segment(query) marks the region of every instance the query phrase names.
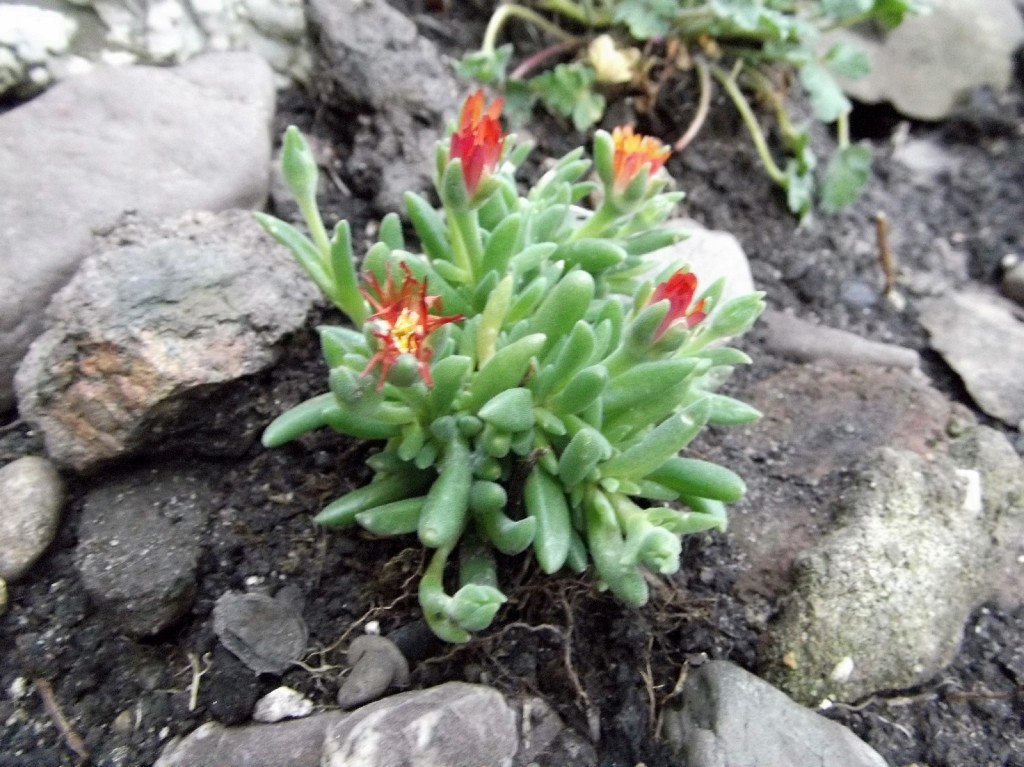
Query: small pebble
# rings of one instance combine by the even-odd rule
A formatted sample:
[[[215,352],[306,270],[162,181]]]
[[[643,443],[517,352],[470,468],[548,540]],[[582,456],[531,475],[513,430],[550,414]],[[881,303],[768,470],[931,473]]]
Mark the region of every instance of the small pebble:
[[[857,280],[850,280],[843,283],[840,288],[840,297],[843,303],[853,308],[865,308],[870,307],[876,304],[878,299],[878,291],[863,281]]]

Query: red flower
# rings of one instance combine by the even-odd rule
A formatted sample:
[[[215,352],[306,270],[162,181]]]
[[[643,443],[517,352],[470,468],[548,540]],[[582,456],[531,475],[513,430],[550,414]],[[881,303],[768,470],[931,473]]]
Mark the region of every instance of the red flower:
[[[613,176],[616,188],[621,190],[631,182],[646,164],[648,167],[648,174],[653,175],[663,166],[670,154],[670,149],[654,138],[634,133],[632,126],[614,127],[612,135],[614,145]]]
[[[682,320],[689,329],[707,317],[704,309],[706,299],[701,299],[692,309],[690,306],[697,288],[697,278],[692,272],[678,271],[667,280],[657,286],[650,301],[652,304],[662,300],[669,300],[669,309],[655,334],[655,338],[660,338],[671,324]]]
[[[409,354],[416,358],[421,376],[428,386],[433,386],[429,366],[433,350],[425,343],[428,336],[437,328],[447,323],[462,320],[464,315],[439,316],[428,314],[441,297],[426,295],[426,283],[415,280],[407,265],[401,264],[405,277],[401,285],[396,285],[389,269],[383,287],[373,273],[368,273],[363,277],[369,289],[360,289],[363,295],[377,311],[366,320],[372,324],[374,336],[381,341],[381,346],[363,371],[364,376],[379,364],[380,368],[378,390],[382,389],[391,367],[402,354]]]
[[[501,98],[496,99],[485,112],[483,91],[479,90],[467,98],[462,110],[458,127],[451,137],[450,148],[450,159],[461,159],[463,176],[468,194],[474,195],[482,178],[492,173],[501,156],[505,138],[498,119],[502,108],[503,102]]]

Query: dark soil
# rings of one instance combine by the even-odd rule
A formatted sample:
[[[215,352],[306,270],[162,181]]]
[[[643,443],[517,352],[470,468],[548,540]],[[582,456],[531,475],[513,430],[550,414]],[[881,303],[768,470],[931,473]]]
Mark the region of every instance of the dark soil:
[[[196,604],[178,626],[144,642],[121,636],[89,601],[72,562],[83,498],[114,475],[68,476],[69,495],[64,522],[53,546],[26,578],[10,586],[11,605],[0,621],[0,765],[151,765],[170,736],[186,734],[205,721],[244,722],[257,698],[282,683],[303,691],[324,708],[333,706],[348,640],[372,619],[386,632],[410,632],[418,612],[414,586],[423,559],[412,538],[380,541],[355,532],[331,533],[313,526],[311,516],[328,501],[367,479],[363,462],[375,446],[322,432],[272,452],[259,447],[258,430],[286,407],[324,389],[325,373],[312,327],[337,318],[325,313],[292,339],[280,364],[269,373],[236,384],[219,404],[220,441],[239,445],[235,458],[205,458],[198,438],[193,448],[115,468],[118,473],[171,464],[201,473],[220,498],[206,528]],[[969,404],[955,377],[931,351],[911,311],[900,312],[885,300],[850,301],[851,285],[878,294],[882,280],[874,237],[875,212],[885,211],[901,269],[956,281],[958,271],[943,255],[951,249],[966,252],[971,279],[994,283],[1001,255],[1024,250],[1024,91],[1020,78],[1007,96],[978,98],[958,116],[940,125],[908,124],[910,136],[932,138],[958,161],[958,170],[922,185],[890,158],[895,115],[883,108],[860,109],[854,127],[875,144],[875,180],[865,196],[849,210],[797,224],[765,175],[731,107],[720,98],[701,137],[667,167],[688,195],[681,213],[739,236],[771,305],[876,339],[921,350],[936,387]],[[505,559],[503,579],[510,600],[493,627],[463,647],[413,642],[415,687],[464,678],[547,698],[577,731],[596,738],[602,767],[664,767],[672,763],[656,738],[659,712],[673,700],[682,667],[707,655],[756,669],[758,640],[772,607],[744,602],[732,588],[738,567],[727,535],[687,538],[683,571],[654,588],[650,606],[631,610],[592,590],[585,577],[542,578],[522,557]],[[975,612],[956,663],[928,685],[829,711],[898,767],[1024,766],[1024,608],[989,605]],[[257,678],[218,644],[212,632],[211,607],[224,591],[245,589],[249,582],[273,591],[287,584],[303,592],[313,651],[303,668]],[[332,122],[345,119],[297,91],[281,94],[280,125],[295,122],[330,145]],[[692,86],[682,82],[639,125],[671,141],[681,133],[693,108]],[[421,28],[454,55],[479,38],[484,16],[462,19],[420,15]],[[538,142],[537,157],[558,156],[582,140],[553,119],[540,116],[530,129]],[[381,214],[368,203],[335,190],[324,202],[325,219],[350,218],[356,233]],[[16,421],[0,430],[0,463],[43,450],[38,436]],[[48,683],[67,721],[91,756],[85,763],[74,754],[36,689]],[[752,339],[746,348],[760,364],[730,384],[734,394],[773,363]],[[189,705],[195,669],[204,670],[194,708]]]

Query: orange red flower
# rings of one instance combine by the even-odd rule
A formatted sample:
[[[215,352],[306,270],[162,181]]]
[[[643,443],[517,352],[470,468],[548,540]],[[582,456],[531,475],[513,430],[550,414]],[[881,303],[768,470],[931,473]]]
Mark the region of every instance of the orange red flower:
[[[687,328],[692,327],[703,320],[707,316],[704,310],[706,299],[701,299],[694,307],[690,306],[697,288],[697,278],[692,272],[678,271],[668,279],[657,286],[650,301],[652,304],[662,300],[669,300],[669,309],[655,334],[655,338],[660,338],[671,325],[677,322],[684,322]]]
[[[416,279],[406,265],[401,264],[405,275],[401,285],[396,285],[389,269],[383,286],[372,272],[363,277],[368,289],[360,290],[377,312],[367,319],[372,333],[382,344],[363,371],[364,376],[379,365],[378,390],[382,388],[391,368],[401,355],[408,354],[416,358],[421,376],[428,386],[433,385],[429,367],[432,351],[426,340],[433,331],[444,324],[461,320],[463,315],[440,316],[429,313],[441,297],[426,295],[426,283]]]
[[[468,194],[473,197],[481,180],[492,173],[502,154],[505,138],[500,125],[499,118],[503,103],[502,98],[497,99],[484,111],[484,91],[478,90],[465,101],[461,114],[459,124],[450,141],[450,159],[461,159],[463,176]]]
[[[662,144],[655,138],[635,133],[631,125],[613,128],[612,137],[614,145],[613,176],[616,188],[623,189],[632,181],[645,165],[648,167],[648,174],[653,175],[664,165],[670,154],[670,148]]]

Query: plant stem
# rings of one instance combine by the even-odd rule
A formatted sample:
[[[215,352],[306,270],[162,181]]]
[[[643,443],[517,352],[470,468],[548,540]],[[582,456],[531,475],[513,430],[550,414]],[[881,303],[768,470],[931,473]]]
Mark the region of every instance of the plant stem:
[[[539,27],[564,42],[577,41],[575,37],[566,32],[555,24],[531,9],[526,7],[510,3],[498,7],[488,23],[481,46],[481,52],[490,53],[495,50],[497,38],[507,20],[514,17],[518,17]]]
[[[472,209],[457,210],[449,209],[448,214],[450,222],[454,224],[452,242],[456,257],[456,265],[463,269],[469,276],[468,284],[474,287],[478,278],[482,259],[483,251],[476,211]]]
[[[596,211],[571,235],[570,240],[576,240],[589,237],[600,237],[619,215],[607,198],[612,194],[611,190],[606,190],[606,196]]]
[[[785,187],[786,183],[786,176],[776,163],[769,150],[765,137],[751,108],[749,103],[736,84],[734,76],[727,74],[715,65],[711,70],[712,75],[718,80],[731,98],[750,134],[762,164],[768,174],[776,184]]]
[[[849,113],[844,113],[838,117],[836,124],[838,148],[841,150],[849,146],[850,141],[849,130]]]
[[[698,134],[703,126],[708,113],[711,99],[711,82],[708,67],[701,58],[695,58],[694,63],[698,74],[699,96],[697,110],[690,124],[684,133],[673,145],[673,151],[681,153]]]
[[[559,14],[583,25],[594,28],[609,26],[612,21],[612,11],[606,8],[602,14],[592,9],[588,10],[569,0],[543,0],[538,4],[542,8]]]
[[[509,75],[509,80],[516,80],[525,78],[532,70],[548,58],[573,50],[581,45],[583,41],[577,40],[571,41],[567,40],[548,47],[534,54],[526,59],[515,68]]]
[[[323,262],[329,274],[333,274],[331,267],[331,250],[330,241],[324,224],[315,200],[297,200],[302,215],[310,231],[313,241],[323,258]]]

